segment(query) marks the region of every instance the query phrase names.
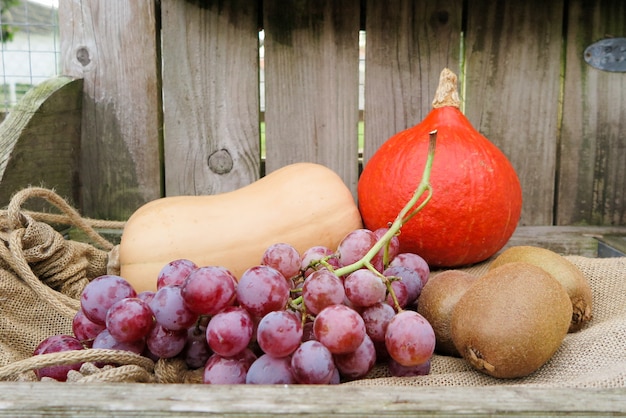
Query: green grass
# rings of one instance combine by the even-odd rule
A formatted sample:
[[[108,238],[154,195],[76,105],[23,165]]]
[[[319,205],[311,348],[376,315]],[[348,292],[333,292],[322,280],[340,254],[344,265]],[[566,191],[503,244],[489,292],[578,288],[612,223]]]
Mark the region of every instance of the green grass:
[[[261,158],[264,160],[266,156],[266,150],[265,131],[265,122],[261,122],[260,126],[260,130],[261,150]]]

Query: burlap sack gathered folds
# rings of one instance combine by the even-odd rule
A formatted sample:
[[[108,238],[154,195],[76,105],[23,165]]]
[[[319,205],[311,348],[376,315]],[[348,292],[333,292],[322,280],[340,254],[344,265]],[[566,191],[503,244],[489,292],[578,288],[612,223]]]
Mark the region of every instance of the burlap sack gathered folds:
[[[115,247],[94,232],[91,221],[82,218],[58,196],[44,189],[26,189],[15,196],[6,213],[0,215],[1,238],[4,244],[0,248],[0,381],[36,380],[33,370],[48,365],[85,362],[80,371],[71,371],[67,383],[109,382],[201,383],[202,370],[188,370],[181,359],[160,360],[155,363],[148,358],[115,350],[88,350],[32,356],[32,351],[41,340],[53,334],[71,334],[71,320],[79,307],[78,298],[83,287],[92,279],[115,268],[113,257]],[[541,387],[605,388],[626,387],[626,257],[598,259],[575,256],[567,256],[583,273],[589,281],[593,294],[593,319],[579,332],[568,334],[556,354],[535,373],[520,379],[497,379],[474,370],[462,359],[437,355],[433,356],[430,375],[415,377],[391,377],[384,365],[377,366],[367,378],[345,383],[349,385],[388,386],[476,386],[507,385]],[[98,243],[98,247],[65,239],[45,222],[36,220],[35,216],[20,210],[23,201],[34,196],[46,198],[64,212],[61,220],[81,227]],[[477,275],[484,273],[490,265],[488,261],[466,269]],[[109,364],[102,368],[94,364]]]
[[[82,290],[89,280],[106,273],[110,250],[115,246],[95,232],[93,226],[98,224],[82,217],[66,201],[51,190],[35,187],[24,189],[15,194],[6,210],[0,213],[0,302],[0,367],[31,356],[37,344],[50,335],[71,333],[71,321],[79,307],[78,299]],[[52,224],[73,225],[83,230],[96,245],[65,239],[62,234],[53,228]],[[44,200],[60,210],[61,214],[30,212],[22,209],[26,201],[37,198]],[[106,226],[118,226],[122,224],[113,222],[99,222]]]

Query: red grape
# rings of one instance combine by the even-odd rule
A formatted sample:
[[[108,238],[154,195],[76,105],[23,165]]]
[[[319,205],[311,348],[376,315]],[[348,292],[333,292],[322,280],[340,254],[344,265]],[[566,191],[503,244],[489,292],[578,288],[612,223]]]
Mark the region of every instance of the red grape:
[[[105,329],[94,339],[92,348],[97,349],[109,349],[122,350],[132,352],[136,354],[140,354],[144,351],[145,345],[145,340],[141,340],[129,342],[121,342],[116,340],[110,333],[107,329]]]
[[[344,301],[345,295],[344,285],[338,277],[333,273],[326,269],[322,269],[314,272],[305,279],[302,290],[303,300],[308,313],[315,315],[328,306],[336,304],[340,304]]]
[[[400,309],[405,308],[408,304],[409,297],[407,287],[404,281],[395,280],[390,283],[392,288]],[[395,309],[397,309],[391,293],[387,293],[386,302],[390,305]]]
[[[185,304],[182,295],[182,289],[178,286],[165,286],[158,290],[149,305],[152,310],[157,322],[167,329],[174,330],[180,330],[189,328],[197,320],[198,314],[190,310]]]
[[[80,299],[81,308],[88,319],[97,324],[105,325],[107,311],[113,304],[122,299],[132,297],[138,296],[131,284],[121,277],[114,275],[102,275],[89,282],[84,288],[81,294]]]
[[[415,271],[419,274],[422,284],[421,288],[425,285],[429,278],[430,273],[430,269],[426,261],[420,256],[416,254],[412,253],[400,253],[390,262],[389,267],[398,266],[403,266]]]
[[[301,322],[294,313],[287,311],[273,311],[265,315],[258,324],[257,333],[257,341],[263,352],[274,357],[285,357],[291,354],[300,345],[303,333]]]
[[[232,356],[244,350],[250,342],[252,337],[254,324],[250,315],[244,308],[232,306],[227,308],[213,316],[209,322],[206,329],[206,337],[209,347],[216,353],[224,357]]]
[[[234,359],[238,361],[243,364],[246,371],[248,370],[257,358],[257,355],[249,348],[245,348],[244,350],[228,358]]]
[[[296,382],[291,369],[291,357],[274,357],[267,354],[263,354],[251,365],[247,372],[246,381],[247,384],[292,384]]]
[[[430,359],[423,363],[415,366],[404,366],[394,360],[391,357],[388,361],[388,370],[392,376],[401,377],[405,377],[427,375],[430,373],[431,363],[431,359]]]
[[[145,291],[143,291],[137,294],[137,298],[141,299],[142,300],[148,304],[152,301],[156,292],[155,291],[147,290]]]
[[[227,358],[220,356],[217,354],[213,354],[207,361],[203,374],[203,383],[208,384],[242,384],[246,382],[247,371],[249,367],[243,362],[235,358]]]
[[[292,372],[297,382],[303,384],[328,384],[333,376],[336,368],[331,353],[320,341],[310,340],[301,344],[292,354],[291,361]]]
[[[343,354],[334,354],[334,360],[335,364],[343,378],[350,380],[354,380],[366,376],[372,369],[376,362],[376,350],[374,344],[367,334],[363,340],[363,341],[355,351]]]
[[[290,279],[298,275],[300,272],[301,257],[297,249],[291,245],[286,243],[276,243],[267,248],[264,253],[261,260],[261,264],[270,266],[279,271],[286,279]]]
[[[85,348],[76,337],[68,335],[53,335],[41,341],[34,351],[34,355],[39,355],[44,354],[78,350],[82,350]],[[39,379],[47,377],[63,382],[67,380],[67,375],[70,370],[79,370],[83,363],[76,363],[74,364],[66,364],[43,367],[34,371]]]
[[[157,290],[165,286],[181,286],[184,282],[188,275],[198,267],[193,261],[186,259],[176,259],[163,266],[157,276]]]
[[[243,273],[236,290],[238,303],[242,306],[252,315],[257,317],[261,317],[271,311],[282,310],[286,307],[289,297],[291,285],[278,270],[268,266],[258,265],[250,268]]]
[[[399,313],[389,322],[385,337],[385,345],[390,356],[399,363],[404,366],[415,366],[423,363],[432,357],[435,345],[435,334],[431,325],[423,316],[416,312],[407,310]]]
[[[354,310],[344,305],[332,305],[322,310],[316,317],[314,321],[314,332],[316,339],[329,349],[334,354],[340,354],[355,351],[362,342],[366,334],[364,322],[361,316]]]
[[[337,253],[339,254],[339,262],[341,266],[346,266],[355,263],[364,257],[367,253],[376,243],[376,238],[373,232],[367,229],[357,229],[347,234],[338,245]]]
[[[107,312],[106,319],[106,326],[110,333],[117,341],[124,342],[130,342],[144,338],[150,331],[154,323],[154,316],[148,304],[141,300],[136,298],[125,298],[120,300],[111,306]]]
[[[92,345],[95,338],[100,332],[106,328],[105,325],[94,323],[86,317],[82,309],[79,309],[75,315],[72,322],[72,329],[74,336],[82,342],[86,347],[90,348]]]
[[[187,340],[187,329],[175,330],[175,331],[164,328],[163,325],[156,323],[146,338],[146,343],[147,347],[151,353],[160,358],[171,358],[176,356],[182,352],[185,347]]]
[[[182,286],[181,293],[186,306],[195,313],[202,315],[213,315],[220,311],[233,302],[235,295],[235,284],[234,275],[225,268],[217,266],[204,266],[196,269],[190,273]]]
[[[186,343],[183,351],[186,364],[190,369],[196,369],[204,366],[212,353],[206,338],[206,326],[204,325],[196,324],[188,329]]]
[[[373,306],[376,303],[384,301],[386,296],[386,287],[381,278],[376,275],[371,271],[367,269],[359,269],[350,274],[345,278],[344,283],[345,292],[346,296],[354,306],[361,307]]]
[[[361,313],[361,317],[363,318],[367,333],[374,342],[384,342],[385,338],[385,334],[389,321],[394,317],[396,313],[393,307],[384,302],[381,302],[364,309]]]
[[[304,276],[307,277],[314,271],[324,266],[318,264],[317,266],[311,267],[311,264],[327,257],[329,257],[327,260],[328,264],[333,268],[340,268],[338,257],[334,257],[334,251],[327,247],[323,246],[313,246],[308,249],[302,254],[301,259],[301,269],[304,273]]]
[[[407,293],[407,306],[414,303],[418,298],[423,287],[423,282],[420,275],[417,271],[407,267],[399,265],[388,267],[383,273],[384,276],[389,277],[397,277],[405,284]]]

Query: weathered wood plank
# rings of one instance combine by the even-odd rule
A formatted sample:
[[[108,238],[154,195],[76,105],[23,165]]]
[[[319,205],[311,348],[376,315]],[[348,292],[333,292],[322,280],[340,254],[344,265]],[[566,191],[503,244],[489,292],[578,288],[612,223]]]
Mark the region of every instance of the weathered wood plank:
[[[198,194],[214,194],[233,190],[250,183],[260,176],[260,162],[258,68],[258,1],[242,0],[223,2],[209,2],[165,0],[160,3],[162,10],[164,130],[164,151],[165,191],[167,195]]]
[[[323,1],[310,0],[287,4],[277,0],[263,1],[263,19],[265,31],[265,93],[266,171],[270,172],[286,164],[301,161],[319,162],[336,171],[355,195],[358,176],[357,128],[358,124],[358,64],[359,0]]]
[[[563,115],[560,154],[559,189],[557,212],[558,225],[582,224],[626,225],[626,158],[624,133],[626,129],[626,74],[605,72],[591,67],[583,60],[584,49],[592,43],[609,36],[623,36],[626,32],[626,3],[620,0],[605,0],[594,2],[573,0],[569,6]]]
[[[409,0],[394,0],[386,3],[373,0],[366,3],[366,56],[365,95],[365,129],[364,164],[382,143],[395,133],[419,123],[429,113],[441,72],[446,66],[459,75],[460,69],[459,58],[462,23],[462,0],[450,0],[439,2],[416,2]]]
[[[605,241],[604,237],[615,235],[626,236],[626,226],[617,227],[587,226],[578,227],[574,226],[519,226],[505,247],[505,248],[516,245],[531,245],[538,246],[549,249],[563,255],[579,255],[593,258],[598,256],[598,240]]]
[[[83,80],[62,76],[49,79],[28,91],[0,125],[0,206],[6,206],[14,193],[28,186],[40,186],[55,189],[57,193],[65,198],[73,205],[77,205],[79,201],[78,190],[78,168],[81,130],[82,92]],[[41,210],[42,206],[29,202],[27,206],[33,210]]]
[[[599,241],[615,247],[619,251],[626,253],[626,226],[519,226],[503,249],[517,245],[531,245],[546,248],[563,255],[576,255],[594,258],[599,256]],[[122,230],[99,230],[100,233],[105,235],[111,242],[118,243]],[[87,239],[78,231],[69,231],[71,239],[82,241]]]
[[[267,386],[259,385],[211,385],[129,384],[89,384],[78,386],[60,383],[12,383],[0,383],[0,416],[24,416],[35,417],[69,415],[76,417],[112,417],[144,415],[155,417],[203,417],[210,413],[218,416],[263,417],[298,416],[303,415],[314,417],[454,416],[479,416],[508,415],[553,416],[557,415],[580,416],[617,415],[626,413],[626,389],[554,389],[521,387],[513,385],[481,387],[408,387],[404,386],[384,387],[286,385]]]
[[[125,219],[140,205],[147,201],[161,196],[161,185],[159,159],[159,143],[161,119],[160,91],[158,79],[158,53],[156,27],[156,2],[115,0],[103,2],[96,0],[67,0],[59,3],[59,15],[63,73],[84,79],[81,155],[79,170],[81,206],[86,216],[103,219]]]
[[[466,70],[465,113],[476,129],[497,145],[510,159],[521,180],[524,200],[521,221],[521,225],[548,225],[553,223],[553,205],[554,201],[561,60],[563,1],[536,0],[520,2],[469,0],[468,5],[468,15],[466,41]]]

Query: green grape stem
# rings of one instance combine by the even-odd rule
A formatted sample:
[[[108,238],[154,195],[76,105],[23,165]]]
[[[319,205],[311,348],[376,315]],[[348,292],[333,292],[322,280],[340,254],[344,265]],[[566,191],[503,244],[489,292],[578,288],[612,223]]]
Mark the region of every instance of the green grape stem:
[[[435,153],[437,134],[437,130],[434,130],[429,133],[429,144],[427,158],[421,180],[412,197],[399,213],[396,218],[387,231],[365,255],[359,260],[352,264],[337,269],[333,272],[339,277],[349,274],[361,268],[365,267],[371,270],[374,269],[371,263],[372,258],[400,231],[401,227],[420,211],[428,202],[432,195],[432,188],[430,184],[430,176]],[[426,192],[429,192],[425,199],[416,207],[413,208]],[[395,293],[391,290],[392,297],[397,304]],[[388,289],[391,289],[388,279],[386,282]]]

